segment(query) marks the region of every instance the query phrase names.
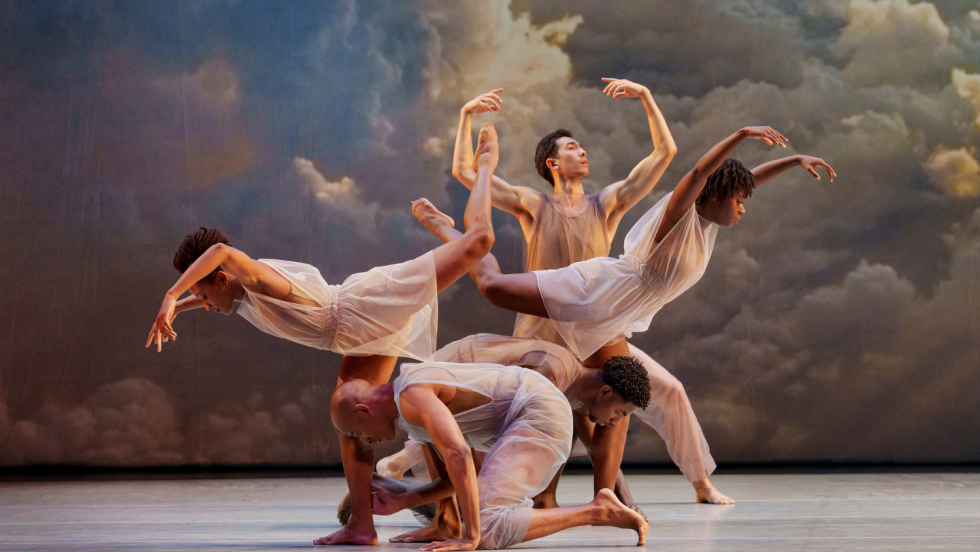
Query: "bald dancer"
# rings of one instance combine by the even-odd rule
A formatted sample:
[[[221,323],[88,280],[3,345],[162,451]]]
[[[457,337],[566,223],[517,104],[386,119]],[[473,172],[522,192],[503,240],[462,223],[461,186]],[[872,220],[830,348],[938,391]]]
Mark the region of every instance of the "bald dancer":
[[[537,147],[535,162],[539,174],[554,187],[550,195],[526,187],[513,186],[494,175],[491,188],[493,206],[517,216],[527,243],[526,271],[558,269],[579,261],[608,256],[612,239],[625,213],[649,194],[675,155],[677,150],[667,125],[647,87],[622,79],[603,79],[607,84],[603,93],[614,98],[640,98],[646,111],[654,148],[631,172],[626,179],[606,187],[597,194],[585,194],[581,182],[590,174],[586,151],[570,132],[560,129],[542,138]],[[673,461],[695,488],[697,502],[728,504],[734,501],[715,489],[707,479],[716,466],[683,385],[662,366],[632,344],[628,344],[628,353],[642,360],[648,372],[656,407],[636,414],[660,434]],[[471,123],[473,114],[500,111],[502,102],[499,89],[475,98],[462,108],[454,156],[453,175],[471,190],[476,176],[469,167],[472,157]],[[563,346],[567,345],[549,319],[518,313],[513,336],[547,341]],[[600,450],[592,459],[597,468],[596,490],[613,484],[608,472],[620,473],[618,461]],[[623,478],[617,475],[614,490],[621,501],[640,512]],[[537,502],[537,506],[550,507],[557,505],[555,497],[556,486],[551,486]],[[600,443],[625,441],[609,434],[610,429],[598,428],[595,435]]]
[[[550,535],[561,530],[582,525],[611,526],[636,530],[639,545],[644,545],[648,524],[641,516],[618,501],[610,490],[602,490],[589,504],[547,510],[531,509],[531,497],[544,488],[567,458],[571,447],[571,411],[568,401],[548,380],[533,371],[490,364],[458,364],[430,362],[407,367],[392,383],[372,385],[358,379],[340,384],[331,399],[331,419],[339,432],[367,445],[395,438],[398,426],[407,431],[412,439],[432,447],[442,461],[434,466],[439,476],[429,484],[407,486],[398,480],[394,491],[376,478],[374,514],[385,515],[457,494],[465,530],[459,537],[431,543],[420,550],[441,552],[455,550],[498,549]],[[608,377],[622,409],[626,398],[649,391],[644,369],[634,362],[622,362],[609,368]],[[470,448],[487,452],[478,478]]]

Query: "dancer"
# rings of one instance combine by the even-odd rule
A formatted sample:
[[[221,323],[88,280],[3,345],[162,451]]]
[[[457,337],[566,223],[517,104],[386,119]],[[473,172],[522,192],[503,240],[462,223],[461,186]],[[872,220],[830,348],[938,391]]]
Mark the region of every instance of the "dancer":
[[[544,488],[567,458],[571,447],[572,426],[570,405],[564,396],[541,375],[521,368],[487,364],[457,364],[429,362],[411,366],[391,383],[372,386],[358,379],[339,386],[331,399],[331,417],[338,431],[368,444],[395,438],[397,426],[406,430],[413,439],[433,446],[445,463],[437,467],[440,475],[433,483],[408,487],[396,480],[396,494],[378,477],[373,512],[384,515],[457,494],[466,528],[462,538],[432,543],[421,550],[443,551],[503,548],[580,525],[603,525],[634,529],[639,535],[638,545],[644,545],[648,522],[618,501],[610,490],[603,491],[590,503],[580,506],[533,511],[530,498]],[[607,371],[611,386],[623,400],[643,402],[642,398],[632,398],[647,383],[643,367],[625,361]],[[488,452],[478,478],[470,447]]]
[[[299,343],[344,354],[338,382],[356,378],[376,383],[388,382],[399,355],[426,361],[435,350],[437,323],[437,294],[468,272],[490,249],[494,240],[490,209],[490,179],[498,161],[498,144],[494,126],[488,122],[481,129],[477,156],[472,167],[479,175],[470,195],[464,215],[465,232],[457,244],[446,244],[413,260],[350,276],[342,285],[328,285],[315,267],[301,263],[271,260],[255,260],[232,246],[219,230],[203,228],[187,236],[175,255],[174,266],[183,274],[166,294],[146,345],[156,342],[158,353],[163,343],[178,337],[171,325],[177,313],[198,307],[230,315],[236,302],[243,303],[238,312],[261,331]],[[347,469],[348,486],[354,490],[352,521],[344,530],[316,541],[321,544],[372,544],[378,542],[371,517],[370,495],[367,489],[373,470],[373,451],[341,435],[341,454]],[[416,212],[416,217],[436,217],[427,223],[453,227],[450,217],[426,209],[425,213]],[[178,302],[180,295],[189,290],[193,295]]]
[[[572,351],[590,365],[597,365],[610,356],[632,354],[638,356],[637,351],[626,346],[625,338],[637,331],[644,331],[659,308],[693,285],[702,275],[711,252],[718,225],[733,226],[744,211],[743,202],[753,189],[792,167],[801,166],[819,179],[816,168],[824,167],[832,181],[836,174],[823,160],[808,156],[794,156],[763,164],[750,172],[737,161],[727,159],[736,146],[747,137],[782,146],[786,139],[770,127],[745,127],[713,147],[680,182],[674,192],[666,196],[637,223],[626,238],[626,254],[619,259],[599,258],[576,263],[564,269],[502,275],[492,254],[480,262],[471,274],[484,295],[495,305],[528,314],[549,318]],[[595,488],[612,488],[618,470],[626,434],[625,423],[613,428],[596,428],[593,440],[594,450],[609,453],[607,457],[594,456]],[[711,487],[706,474],[700,481],[688,475],[695,487],[698,500],[720,503],[732,501]],[[437,225],[428,229],[445,240],[455,239],[451,230]],[[693,418],[685,395],[680,412],[682,420],[686,409]],[[664,418],[677,410],[664,410]],[[670,429],[672,422],[668,418],[665,425]],[[681,425],[675,417],[672,425]]]
[[[614,98],[640,98],[646,111],[654,148],[652,153],[635,167],[627,179],[590,195],[583,194],[582,180],[590,174],[586,152],[567,130],[560,129],[544,137],[538,144],[535,159],[538,173],[555,188],[550,196],[525,187],[512,186],[495,176],[492,182],[493,205],[518,217],[527,243],[526,272],[563,268],[575,262],[608,256],[612,239],[624,214],[650,192],[676,153],[676,147],[665,121],[648,89],[630,81],[619,79],[602,79],[608,83],[603,93]],[[628,344],[630,354],[644,361],[654,393],[654,406],[636,414],[660,434],[672,459],[694,487],[697,502],[725,504],[734,502],[716,490],[707,479],[716,467],[682,382],[632,344]],[[470,189],[476,176],[469,167],[472,158],[471,127],[472,113],[501,110],[499,89],[475,98],[462,108],[454,156],[454,175]],[[513,336],[547,341],[566,346],[554,325],[546,318],[518,313]],[[616,493],[622,502],[642,513],[630,495],[624,479],[617,477]],[[556,507],[556,481],[536,502],[536,506]],[[615,462],[606,458],[604,447],[592,461],[602,468],[596,472],[606,474]],[[610,438],[608,429],[599,428],[598,439],[602,442]],[[603,478],[596,479],[597,491]]]

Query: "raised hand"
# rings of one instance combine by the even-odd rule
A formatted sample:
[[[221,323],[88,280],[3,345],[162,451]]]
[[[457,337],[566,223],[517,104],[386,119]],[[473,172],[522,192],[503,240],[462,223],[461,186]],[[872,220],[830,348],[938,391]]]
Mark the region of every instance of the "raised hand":
[[[151,329],[149,338],[146,346],[148,347],[152,341],[156,340],[157,352],[161,352],[162,348],[162,343],[171,340],[176,340],[177,335],[171,326],[171,323],[176,315],[176,301],[169,293],[165,297],[155,322]]]
[[[608,83],[603,92],[605,94],[614,98],[634,98],[639,97],[648,89],[644,86],[625,79],[601,78],[602,81]]]
[[[433,542],[419,549],[421,552],[440,552],[463,551],[470,551],[475,550],[478,543],[469,538],[464,538],[460,539],[455,539],[438,542]]]
[[[505,89],[501,88],[480,95],[465,104],[462,110],[471,115],[479,113],[500,111],[503,101],[498,95]]]
[[[833,180],[837,175],[831,166],[822,159],[817,157],[802,155],[800,158],[800,166],[813,175],[818,180],[822,179],[815,169],[821,167],[827,171],[830,181],[833,182]]]
[[[778,145],[785,148],[785,143],[789,140],[772,128],[767,126],[755,126],[753,127],[745,127],[742,129],[746,137],[763,141],[769,145]]]
[[[483,124],[480,130],[473,170],[477,173],[480,167],[485,167],[491,170],[495,169],[499,159],[499,149],[498,140],[494,125],[488,122]]]
[[[400,504],[400,497],[384,488],[380,487],[372,486],[372,505],[374,515],[390,515],[398,512],[404,509]]]

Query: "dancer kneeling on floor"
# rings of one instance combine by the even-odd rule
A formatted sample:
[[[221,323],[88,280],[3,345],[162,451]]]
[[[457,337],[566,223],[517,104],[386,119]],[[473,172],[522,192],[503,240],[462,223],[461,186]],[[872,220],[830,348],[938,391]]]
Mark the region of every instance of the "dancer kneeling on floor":
[[[393,488],[376,475],[375,514],[388,514],[445,498],[455,493],[458,497],[466,533],[463,537],[430,544],[421,550],[472,550],[476,548],[502,548],[580,525],[603,525],[634,529],[642,546],[649,525],[640,515],[623,505],[609,489],[601,492],[589,504],[546,510],[532,510],[532,498],[547,486],[570,453],[572,437],[572,414],[568,401],[546,378],[527,369],[489,364],[458,364],[431,362],[408,367],[393,383],[371,386],[367,382],[353,381],[339,386],[331,400],[331,417],[338,431],[368,444],[395,438],[397,426],[406,430],[412,439],[432,447],[443,462],[434,466],[440,476],[430,483],[411,487],[398,480]],[[636,363],[625,362],[613,368],[609,377],[624,411],[634,408],[624,397],[646,390],[646,398],[635,399],[642,403],[650,397],[645,371]],[[488,452],[478,477],[470,448]]]

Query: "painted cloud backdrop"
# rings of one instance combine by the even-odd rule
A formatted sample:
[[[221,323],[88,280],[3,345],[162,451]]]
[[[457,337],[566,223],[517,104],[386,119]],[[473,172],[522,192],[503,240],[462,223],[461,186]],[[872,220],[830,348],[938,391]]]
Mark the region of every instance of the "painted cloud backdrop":
[[[261,334],[240,318],[188,312],[174,323],[180,338],[158,355],[142,347],[163,293],[176,277],[169,260],[183,235],[201,225],[222,227],[235,245],[253,255],[314,263],[331,283],[374,266],[405,260],[438,244],[410,217],[409,202],[422,195],[460,217],[467,193],[448,173],[459,106],[490,88],[505,87],[503,112],[481,117],[497,124],[503,144],[499,174],[512,183],[546,189],[532,165],[538,137],[560,126],[572,130],[589,151],[592,191],[623,178],[652,147],[642,107],[635,101],[602,96],[600,77],[627,77],[651,87],[681,151],[651,196],[629,213],[613,243],[617,255],[628,227],[673,185],[710,145],[745,124],[770,124],[790,138],[790,152],[820,155],[841,175],[833,184],[795,171],[757,190],[738,229],[722,231],[703,282],[659,313],[649,331],[633,340],[684,381],[718,461],[819,460],[978,461],[980,381],[980,9],[974,2],[885,0],[736,0],[724,3],[506,0],[294,3],[201,0],[193,2],[5,2],[0,5],[0,259],[0,465],[63,463],[124,466],[193,463],[333,464],[340,461],[326,406],[341,359]],[[480,331],[510,333],[513,315],[490,307],[466,280],[440,297],[441,344]],[[495,252],[509,271],[521,268],[522,236],[514,218],[497,212]],[[667,461],[663,445],[647,428],[634,426],[627,461]],[[750,166],[786,154],[751,142],[734,155]]]

